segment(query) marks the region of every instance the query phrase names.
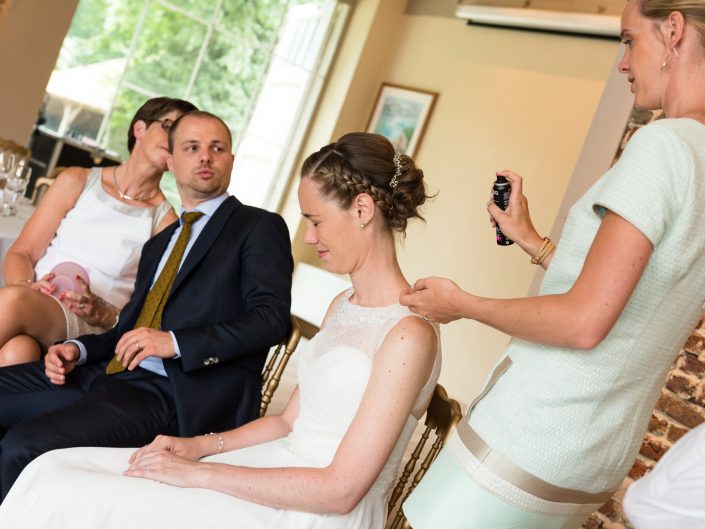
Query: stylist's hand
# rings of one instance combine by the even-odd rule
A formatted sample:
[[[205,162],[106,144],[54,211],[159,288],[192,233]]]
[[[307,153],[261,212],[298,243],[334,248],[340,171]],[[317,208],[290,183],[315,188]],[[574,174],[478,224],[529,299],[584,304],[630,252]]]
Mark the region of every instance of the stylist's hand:
[[[400,303],[408,307],[413,312],[418,314],[431,321],[443,323],[448,323],[463,317],[461,308],[463,297],[467,295],[456,283],[448,279],[433,277],[417,280],[412,288],[400,295]]]
[[[507,209],[502,211],[491,199],[488,204],[487,210],[490,215],[490,221],[493,226],[498,225],[505,236],[514,241],[531,256],[535,255],[542,244],[543,240],[534,227],[529,214],[528,201],[522,190],[522,177],[514,172],[506,170],[496,172],[497,176],[505,176],[511,185],[511,192]]]

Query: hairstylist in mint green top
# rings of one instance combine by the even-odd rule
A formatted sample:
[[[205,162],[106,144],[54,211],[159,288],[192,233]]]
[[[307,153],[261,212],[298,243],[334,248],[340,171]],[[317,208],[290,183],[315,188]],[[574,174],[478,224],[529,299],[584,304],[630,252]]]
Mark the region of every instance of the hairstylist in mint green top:
[[[464,291],[448,279],[430,278],[419,280],[400,301],[431,321],[446,322],[468,317],[515,337],[487,382],[486,392],[470,406],[469,413],[404,507],[414,529],[441,527],[448,529],[566,529],[579,527],[586,517],[608,499],[632,466],[654,405],[672,361],[701,314],[705,297],[705,130],[705,0],[628,0],[622,16],[622,39],[626,49],[618,69],[628,77],[637,107],[664,110],[665,118],[644,127],[633,136],[619,161],[572,207],[555,254],[531,224],[520,176],[508,170],[497,173],[511,181],[512,195],[506,212],[490,203],[488,211],[501,230],[547,270],[539,296],[521,299],[502,300],[477,297]]]

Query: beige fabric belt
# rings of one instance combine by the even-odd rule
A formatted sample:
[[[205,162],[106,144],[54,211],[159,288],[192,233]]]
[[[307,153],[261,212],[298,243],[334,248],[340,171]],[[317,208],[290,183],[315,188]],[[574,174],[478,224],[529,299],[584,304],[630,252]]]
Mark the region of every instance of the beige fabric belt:
[[[462,419],[458,425],[457,431],[461,440],[465,446],[482,464],[486,468],[499,477],[532,495],[547,501],[587,505],[594,504],[602,504],[611,498],[613,492],[592,493],[560,487],[547,482],[522,469],[493,449],[471,428],[468,422],[470,413],[479,400],[489,391],[496,381],[513,363],[508,356],[496,367],[484,389],[471,404],[467,416]]]

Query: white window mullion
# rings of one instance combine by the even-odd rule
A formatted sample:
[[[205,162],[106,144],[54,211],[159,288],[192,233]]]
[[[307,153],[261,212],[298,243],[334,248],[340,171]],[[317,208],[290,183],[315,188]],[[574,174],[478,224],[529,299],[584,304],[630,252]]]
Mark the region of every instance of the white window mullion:
[[[119,92],[125,82],[126,74],[130,63],[137,47],[138,40],[144,26],[147,14],[151,6],[152,0],[145,0],[144,6],[132,37],[128,51],[125,57],[125,65],[121,73],[114,93],[109,112],[107,112],[103,119],[97,136],[97,140],[100,145],[107,145],[104,141],[104,136],[108,129],[108,123],[116,103]]]
[[[215,6],[211,20],[206,23],[206,32],[203,43],[200,49],[193,68],[191,74],[184,96],[185,100],[190,98],[199,72],[208,47],[210,43],[216,22],[221,9],[223,0],[216,0]]]

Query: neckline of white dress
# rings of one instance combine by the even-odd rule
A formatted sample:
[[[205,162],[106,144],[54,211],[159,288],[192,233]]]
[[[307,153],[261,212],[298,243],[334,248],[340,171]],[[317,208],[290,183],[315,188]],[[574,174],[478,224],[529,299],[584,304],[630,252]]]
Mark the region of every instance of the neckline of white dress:
[[[388,310],[396,308],[406,308],[398,303],[382,306],[375,307],[371,306],[361,305],[355,304],[350,301],[351,296],[355,293],[354,288],[350,287],[346,292],[343,300],[343,304],[357,309],[374,310]]]

